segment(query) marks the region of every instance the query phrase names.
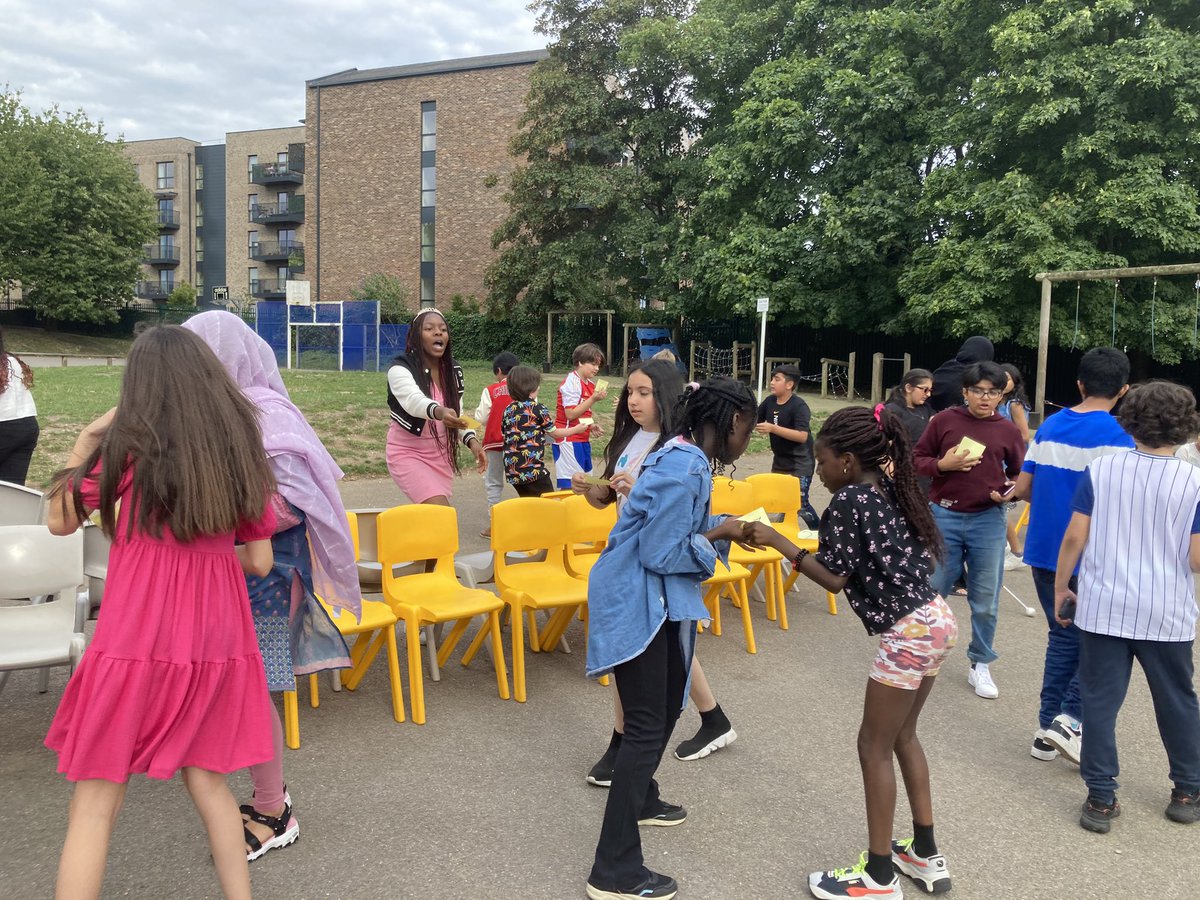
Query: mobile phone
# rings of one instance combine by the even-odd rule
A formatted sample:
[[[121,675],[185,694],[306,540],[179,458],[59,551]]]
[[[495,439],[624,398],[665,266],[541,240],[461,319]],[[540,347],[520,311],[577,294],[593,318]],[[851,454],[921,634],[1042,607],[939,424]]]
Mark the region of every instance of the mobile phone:
[[[1008,482],[1004,490],[1000,491],[1000,496],[1004,499],[1009,499],[1015,491],[1016,486],[1016,482]]]
[[[1076,612],[1077,604],[1075,599],[1069,597],[1064,600],[1058,613],[1058,617],[1064,620],[1073,621]]]

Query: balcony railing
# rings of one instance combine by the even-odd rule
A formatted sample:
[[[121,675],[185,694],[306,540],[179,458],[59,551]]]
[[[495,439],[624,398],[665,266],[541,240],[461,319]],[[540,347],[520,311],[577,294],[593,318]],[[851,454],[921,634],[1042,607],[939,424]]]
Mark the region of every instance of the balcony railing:
[[[279,299],[286,299],[286,279],[268,278],[266,279],[251,279],[249,283],[249,293],[253,298],[266,300]]]
[[[287,163],[266,163],[255,165],[251,167],[250,179],[252,183],[265,186],[281,184],[291,184],[298,185],[303,183],[303,173],[290,167]]]
[[[283,202],[265,203],[256,203],[250,205],[250,221],[259,224],[304,223],[304,196],[294,196]]]
[[[173,282],[147,281],[138,281],[136,287],[135,294],[138,299],[157,301],[165,301],[173,290],[175,286]]]
[[[294,258],[301,264],[304,256],[304,245],[299,242],[279,242],[266,241],[249,244],[249,257],[256,261],[275,261],[288,260]]]
[[[175,210],[161,209],[157,211],[157,222],[160,229],[167,230],[177,230],[180,226],[180,213]]]
[[[180,261],[180,251],[178,246],[172,245],[150,244],[143,247],[143,261],[148,264],[155,265],[178,265]]]

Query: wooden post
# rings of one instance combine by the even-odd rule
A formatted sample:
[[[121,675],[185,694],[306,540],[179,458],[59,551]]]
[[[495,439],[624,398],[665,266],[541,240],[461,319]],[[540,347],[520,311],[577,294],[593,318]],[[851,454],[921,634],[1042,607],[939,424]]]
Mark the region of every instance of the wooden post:
[[[1044,422],[1044,410],[1047,373],[1048,352],[1053,281],[1049,278],[1041,278],[1041,303],[1039,329],[1039,346],[1038,350],[1035,401],[1032,424],[1036,426]]]
[[[829,364],[827,359],[821,359],[821,385],[820,396],[825,399],[828,395],[828,370]]]
[[[904,372],[906,373],[912,368],[911,363],[911,354],[906,352],[903,356]]]
[[[873,406],[880,402],[883,389],[882,383],[884,356],[882,352],[877,352],[872,355],[872,366],[870,402]]]
[[[853,400],[855,395],[856,351],[849,352],[848,367],[848,373],[847,396],[847,400]]]
[[[629,370],[628,347],[628,340],[630,325],[629,323],[623,323],[623,330],[622,349],[623,353],[622,376],[627,378]]]
[[[608,372],[611,373],[615,371],[613,364],[612,351],[612,320],[613,312],[610,310],[606,312],[606,357]]]
[[[546,358],[544,368],[544,372],[550,372],[552,364],[552,328],[553,312],[547,312],[547,329]]]

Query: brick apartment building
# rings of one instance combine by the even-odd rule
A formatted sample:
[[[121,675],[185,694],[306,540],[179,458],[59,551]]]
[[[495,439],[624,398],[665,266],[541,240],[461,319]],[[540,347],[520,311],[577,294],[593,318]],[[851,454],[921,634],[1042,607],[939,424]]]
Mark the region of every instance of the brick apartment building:
[[[305,278],[311,283],[312,299],[343,300],[365,276],[378,272],[398,275],[421,305],[447,307],[455,294],[483,296],[485,271],[495,257],[490,237],[508,213],[503,197],[515,162],[508,149],[524,108],[532,65],[548,55],[545,49],[362,71],[352,70],[308,81],[306,103],[306,150],[309,208]]]
[[[532,66],[549,54],[538,50],[334,74],[307,82],[305,124],[292,127],[227,133],[224,143],[204,144],[184,137],[127,142],[123,148],[158,203],[159,237],[145,248],[145,271],[135,293],[141,301],[162,301],[181,281],[196,285],[201,303],[284,299],[287,279],[308,280],[312,300],[345,300],[364,277],[377,273],[398,275],[422,305],[448,306],[455,294],[483,296],[485,270],[495,257],[490,238],[507,214],[504,193],[515,162],[508,149],[524,107]]]

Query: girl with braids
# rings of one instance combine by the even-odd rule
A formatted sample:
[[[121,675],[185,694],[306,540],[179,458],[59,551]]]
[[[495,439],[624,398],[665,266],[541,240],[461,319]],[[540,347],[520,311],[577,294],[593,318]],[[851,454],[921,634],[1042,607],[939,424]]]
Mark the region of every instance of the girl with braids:
[[[698,620],[708,619],[699,585],[713,574],[717,558],[727,556],[729,540],[741,537],[741,521],[710,516],[712,473],[735,461],[747,448],[755,422],[756,401],[744,384],[717,376],[687,392],[659,439],[663,446],[647,456],[606,545],[589,576],[589,623],[587,673],[594,678],[612,672],[624,713],[625,732],[617,752],[601,832],[586,892],[592,900],[675,897],[677,882],[644,867],[638,825],[677,825],[687,817],[683,807],[663,802],[653,778],[685,700]]]
[[[405,354],[395,357],[389,370],[387,400],[393,422],[389,428],[386,453],[389,475],[411,502],[449,505],[453,475],[460,471],[457,453],[459,440],[471,450],[481,471],[486,471],[487,461],[481,443],[473,430],[467,429],[461,417],[461,399],[465,390],[463,370],[451,355],[451,340],[446,321],[439,310],[423,309],[414,317],[407,333]]]
[[[24,486],[33,453],[39,439],[39,429],[34,400],[30,392],[34,380],[32,371],[26,363],[13,354],[5,352],[3,330],[0,328],[0,480]]]
[[[882,404],[874,410],[854,406],[831,414],[815,442],[817,473],[832,496],[819,530],[819,550],[814,554],[801,550],[771,527],[747,522],[742,539],[751,544],[773,547],[792,559],[794,568],[830,592],[843,591],[869,633],[881,638],[868,680],[858,748],[866,795],[869,847],[855,866],[810,874],[809,889],[817,898],[869,897],[896,900],[902,896],[896,869],[914,879],[926,892],[941,893],[951,888],[947,864],[935,844],[928,765],[916,732],[918,718],[940,668],[957,638],[957,625],[948,604],[929,586],[933,560],[942,554],[941,536],[916,479],[907,430],[900,419]],[[898,759],[913,815],[915,838],[891,841],[896,795],[893,755]]]
[[[609,486],[590,485],[581,472],[572,478],[572,489],[585,497],[592,506],[602,509],[614,501],[621,509],[637,479],[644,460],[661,445],[663,432],[669,433],[673,429],[675,408],[684,386],[672,354],[664,350],[669,359],[657,357],[631,370],[617,403],[613,431],[605,452],[604,478],[610,481]],[[697,658],[692,656],[690,695],[701,717],[701,727],[696,736],[682,743],[674,752],[680,760],[700,759],[733,742],[737,736],[724,712],[716,701]],[[615,724],[609,747],[585,777],[589,784],[609,788],[616,758],[624,732],[624,717],[619,693],[614,692]]]

